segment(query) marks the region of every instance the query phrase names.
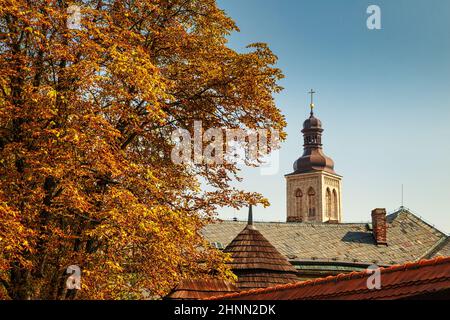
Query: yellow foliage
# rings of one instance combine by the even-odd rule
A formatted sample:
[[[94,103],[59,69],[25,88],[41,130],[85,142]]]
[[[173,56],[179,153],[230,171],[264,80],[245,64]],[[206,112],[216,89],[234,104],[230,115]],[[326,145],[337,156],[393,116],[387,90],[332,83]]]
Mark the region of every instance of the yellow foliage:
[[[211,0],[174,0],[169,2],[161,0],[114,1],[112,5],[98,6],[98,1],[83,1],[81,28],[66,29],[67,5],[64,1],[0,1],[1,54],[0,59],[0,278],[0,298],[23,299],[66,299],[66,291],[56,290],[60,277],[69,265],[78,265],[82,272],[82,288],[76,295],[76,299],[115,299],[142,298],[144,289],[153,296],[167,294],[182,278],[204,276],[235,279],[226,264],[228,256],[210,247],[200,235],[201,228],[214,219],[217,208],[223,206],[242,207],[250,202],[268,204],[263,196],[234,189],[229,184],[239,171],[235,165],[200,165],[193,167],[174,165],[170,159],[172,147],[171,132],[179,128],[192,128],[194,120],[202,120],[204,128],[235,126],[284,130],[285,122],[273,99],[273,94],[281,90],[277,83],[283,74],[274,65],[277,59],[265,44],[254,44],[241,54],[227,47],[227,35],[238,30],[233,21]],[[208,192],[201,190],[200,179],[212,187]]]

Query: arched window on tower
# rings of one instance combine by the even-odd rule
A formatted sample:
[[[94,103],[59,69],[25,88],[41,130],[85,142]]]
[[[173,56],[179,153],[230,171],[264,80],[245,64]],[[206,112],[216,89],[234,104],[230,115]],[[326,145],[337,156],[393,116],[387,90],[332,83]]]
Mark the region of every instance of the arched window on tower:
[[[326,215],[330,220],[332,217],[332,197],[331,192],[329,188],[327,188],[326,193]]]
[[[338,220],[339,203],[338,198],[337,192],[334,188],[333,193],[333,205],[332,216],[332,220]]]
[[[316,204],[315,198],[316,194],[313,188],[311,186],[308,191],[308,217],[311,219],[315,218],[316,213],[315,202]]]
[[[297,189],[295,193],[295,209],[296,217],[300,220],[302,220],[303,216],[303,191],[302,193],[301,189]]]

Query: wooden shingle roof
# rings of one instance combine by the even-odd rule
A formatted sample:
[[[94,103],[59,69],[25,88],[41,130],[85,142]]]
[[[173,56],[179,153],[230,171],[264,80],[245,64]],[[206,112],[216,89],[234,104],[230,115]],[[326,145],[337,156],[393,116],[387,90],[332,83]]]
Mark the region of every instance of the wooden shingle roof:
[[[180,282],[178,286],[165,298],[171,300],[197,300],[209,298],[214,296],[228,294],[233,293],[238,291],[237,287],[233,284],[219,279],[185,279]]]
[[[252,215],[252,209],[250,206],[248,224],[229,244],[224,251],[231,254],[232,260],[230,263],[231,268],[238,278],[237,285],[240,290],[245,290],[257,288],[263,288],[279,284],[291,283],[298,281],[297,271],[279,251],[253,226]]]

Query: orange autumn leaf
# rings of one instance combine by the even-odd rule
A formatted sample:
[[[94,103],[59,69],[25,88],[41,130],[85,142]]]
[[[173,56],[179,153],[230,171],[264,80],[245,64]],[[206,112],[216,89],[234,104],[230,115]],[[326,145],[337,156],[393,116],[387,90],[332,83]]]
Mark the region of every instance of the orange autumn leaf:
[[[262,196],[231,188],[230,181],[239,174],[236,165],[198,165],[193,168],[174,164],[170,158],[172,147],[171,132],[178,128],[192,128],[194,120],[202,120],[204,127],[226,127],[271,128],[280,130],[282,139],[285,121],[273,99],[273,94],[281,90],[277,83],[283,74],[274,65],[277,59],[265,44],[254,44],[241,54],[228,47],[226,37],[237,28],[232,20],[210,0],[71,1],[80,6],[80,27],[69,29],[67,23],[68,15],[66,1],[0,0],[0,240],[0,299],[135,299],[166,295],[181,278],[204,276],[234,279],[225,263],[230,257],[208,246],[200,234],[202,227],[213,220],[220,206],[242,207],[250,201],[268,204]],[[76,265],[82,269],[82,289],[74,293],[65,288],[66,267]],[[200,181],[206,182],[213,189],[206,192],[199,189]]]

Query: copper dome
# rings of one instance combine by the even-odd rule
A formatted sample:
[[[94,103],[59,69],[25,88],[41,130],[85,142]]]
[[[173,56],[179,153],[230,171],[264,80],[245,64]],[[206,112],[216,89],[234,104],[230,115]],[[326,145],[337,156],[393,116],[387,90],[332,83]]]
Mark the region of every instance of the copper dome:
[[[294,174],[311,172],[316,171],[324,171],[335,174],[333,160],[324,154],[322,148],[322,132],[324,131],[322,127],[322,122],[314,116],[313,112],[311,111],[310,117],[304,121],[302,131],[304,138],[304,152],[302,156],[294,162],[293,168],[294,170]]]
[[[305,154],[294,162],[293,168],[295,173],[305,173],[315,171],[324,171],[335,174],[334,167],[334,161],[330,158],[325,155],[321,149],[313,150],[309,154]]]
[[[322,128],[322,124],[321,121],[312,114],[311,114],[310,118],[304,121],[303,126],[304,130],[316,128]]]

